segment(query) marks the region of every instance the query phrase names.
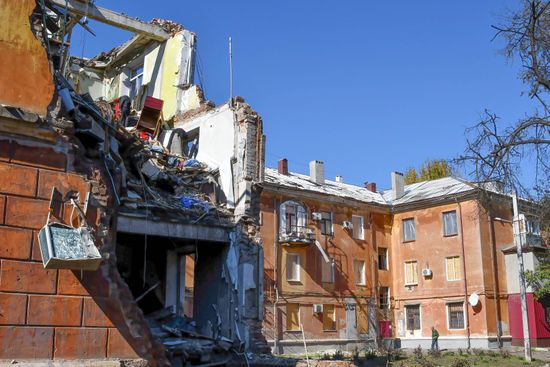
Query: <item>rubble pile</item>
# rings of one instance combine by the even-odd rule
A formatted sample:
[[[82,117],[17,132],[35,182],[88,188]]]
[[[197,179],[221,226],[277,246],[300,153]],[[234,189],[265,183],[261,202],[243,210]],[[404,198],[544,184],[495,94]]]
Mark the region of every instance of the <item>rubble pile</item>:
[[[184,30],[184,27],[180,24],[176,22],[169,20],[161,19],[157,18],[153,18],[151,22],[149,23],[154,24],[155,24],[159,26],[167,32],[171,34],[175,34]]]

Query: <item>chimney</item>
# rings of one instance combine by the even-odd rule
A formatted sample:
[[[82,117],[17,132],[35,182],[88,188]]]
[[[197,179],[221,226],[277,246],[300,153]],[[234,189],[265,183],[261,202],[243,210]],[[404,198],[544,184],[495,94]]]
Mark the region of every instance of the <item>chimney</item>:
[[[336,182],[339,183],[343,183],[343,176],[339,175],[337,175],[335,179]]]
[[[370,191],[373,192],[377,193],[376,188],[377,190],[376,184],[375,182],[365,182],[365,188]]]
[[[324,184],[324,163],[321,161],[314,160],[316,161],[311,161],[309,165],[310,167],[310,180],[315,183],[322,185]]]
[[[288,160],[285,158],[278,161],[278,172],[279,174],[288,175]]]
[[[395,200],[400,198],[405,194],[404,187],[404,177],[402,173],[393,171],[391,174],[392,190],[392,200]]]

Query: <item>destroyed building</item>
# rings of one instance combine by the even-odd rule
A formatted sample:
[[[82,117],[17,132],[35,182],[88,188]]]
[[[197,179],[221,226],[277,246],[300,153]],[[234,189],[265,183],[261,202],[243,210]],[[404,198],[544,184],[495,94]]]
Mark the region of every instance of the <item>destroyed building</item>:
[[[257,184],[264,177],[264,142],[261,117],[239,96],[218,107],[208,101],[193,79],[197,36],[177,23],[155,19],[148,23],[98,6],[91,1],[66,0],[0,0],[0,187],[0,339],[0,359],[90,360],[101,359],[142,361],[151,365],[220,365],[232,358],[247,358],[245,353],[265,350],[261,329],[263,314],[263,253],[258,229],[259,199]],[[90,59],[72,57],[68,49],[73,28],[82,27],[93,33],[88,19],[103,22],[135,34],[127,43]]]

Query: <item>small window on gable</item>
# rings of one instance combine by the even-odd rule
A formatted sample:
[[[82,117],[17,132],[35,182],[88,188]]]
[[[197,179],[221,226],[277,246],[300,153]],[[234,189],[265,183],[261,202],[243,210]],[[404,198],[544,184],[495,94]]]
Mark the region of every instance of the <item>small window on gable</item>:
[[[353,238],[363,240],[364,238],[364,217],[355,215],[352,216],[353,234]]]
[[[330,212],[321,212],[321,219],[320,223],[321,227],[321,233],[324,235],[332,236],[333,234],[333,226],[332,213]]]
[[[379,270],[387,270],[389,269],[388,260],[388,249],[386,248],[378,248],[378,266]]]
[[[287,281],[298,282],[300,281],[301,264],[300,258],[300,254],[292,253],[286,253],[286,277]]]
[[[414,218],[407,218],[409,219],[405,219],[402,221],[403,231],[403,241],[406,242],[411,241],[415,241],[416,237],[415,230],[415,225]]]
[[[457,222],[456,211],[450,211],[448,212],[444,212],[443,215],[443,228],[444,236],[453,236],[457,235],[458,231],[457,230]]]
[[[322,271],[322,282],[325,283],[334,283],[335,281],[335,268],[334,259],[332,258],[329,259],[329,263],[328,261],[327,263],[321,255]]]
[[[354,266],[355,284],[358,285],[366,285],[366,284],[365,261],[361,260],[354,260]]]

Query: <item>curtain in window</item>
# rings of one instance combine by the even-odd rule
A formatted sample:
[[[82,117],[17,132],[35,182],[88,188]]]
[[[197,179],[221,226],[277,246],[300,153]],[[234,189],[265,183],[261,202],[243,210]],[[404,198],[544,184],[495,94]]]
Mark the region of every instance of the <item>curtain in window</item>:
[[[406,241],[410,241],[415,240],[415,230],[414,219],[405,219],[407,220],[403,220],[403,240]]]
[[[453,212],[449,212],[443,213],[444,227],[444,234],[447,236],[451,235],[455,235],[458,233],[457,230],[456,211],[451,211]]]

